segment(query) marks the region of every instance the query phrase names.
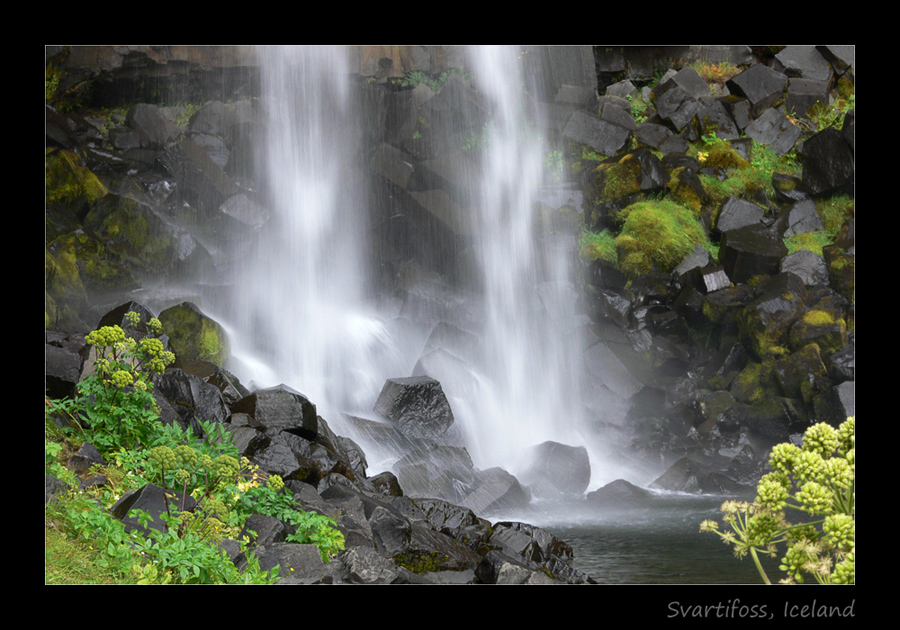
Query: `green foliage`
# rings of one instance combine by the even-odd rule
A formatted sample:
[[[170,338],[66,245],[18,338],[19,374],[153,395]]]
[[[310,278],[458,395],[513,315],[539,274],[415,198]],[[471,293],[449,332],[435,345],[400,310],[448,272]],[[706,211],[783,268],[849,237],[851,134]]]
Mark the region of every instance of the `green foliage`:
[[[246,458],[242,461],[229,431],[219,423],[199,421],[202,435],[195,435],[191,429],[160,423],[152,395],[151,375],[162,373],[175,358],[155,335],[163,333],[158,319],[141,324],[138,313],[126,314],[127,328],[147,335],[138,340],[128,337],[120,326],[105,326],[89,334],[86,339],[96,348],[95,374],[81,381],[77,398],[46,402],[45,472],[65,482],[70,490],[60,493],[46,509],[47,522],[59,536],[54,536],[54,548],[47,551],[47,561],[55,567],[48,574],[58,574],[57,549],[65,548],[66,557],[89,555],[100,578],[79,577],[87,582],[160,583],[273,583],[278,571],[261,571],[255,558],[249,553],[247,566],[241,572],[215,543],[239,531],[235,524],[247,520],[233,499],[235,487],[245,481]],[[167,500],[166,531],[145,538],[138,529],[126,532],[124,524],[110,514],[109,509],[124,493],[141,487],[150,481],[193,498],[193,507]],[[61,463],[77,436],[88,439],[105,455],[108,465],[91,469],[90,474],[102,471],[108,484],[77,491],[79,479]],[[69,428],[58,428],[56,419],[67,420]],[[59,581],[72,580],[65,569]],[[135,511],[145,521],[149,516]],[[90,564],[80,560],[81,568]]]
[[[617,253],[615,237],[607,228],[598,233],[585,229],[579,235],[579,245],[582,257],[588,260],[593,260],[602,259],[615,264],[617,261]]]
[[[701,531],[717,533],[725,543],[733,546],[738,558],[750,554],[764,582],[771,583],[759,560],[759,554],[775,556],[780,543],[786,546],[779,568],[787,574],[781,581],[785,583],[802,583],[809,575],[822,584],[842,584],[855,583],[855,417],[850,417],[836,429],[825,423],[819,423],[806,430],[801,447],[791,443],[777,444],[770,453],[770,472],[763,476],[757,487],[757,496],[754,502],[725,501],[721,508],[724,522],[730,526],[732,531],[720,531],[717,521],[707,520],[701,523]],[[785,510],[796,510],[809,516],[797,523],[788,522]]]
[[[562,151],[556,150],[551,150],[544,156],[544,167],[549,173],[552,181],[556,183],[560,182],[564,179],[565,171],[565,159]]]
[[[414,88],[423,83],[436,92],[441,89],[451,76],[456,75],[460,76],[467,81],[472,79],[471,73],[457,68],[452,68],[441,73],[437,78],[433,78],[425,73],[418,70],[409,72],[400,80],[401,86]]]
[[[462,137],[460,147],[463,151],[472,152],[477,152],[484,151],[488,145],[492,132],[493,134],[494,125],[493,121],[487,121],[480,131],[469,132]]]
[[[812,232],[798,233],[784,239],[784,243],[788,249],[788,253],[792,254],[800,250],[805,249],[813,252],[821,256],[823,255],[823,247],[833,242],[832,236],[824,231],[814,231]]]
[[[298,508],[291,495],[282,492],[283,482],[280,477],[274,475],[269,477],[267,486],[257,484],[244,488],[235,502],[235,508],[245,514],[257,513],[272,516],[294,527],[295,532],[287,536],[286,541],[304,544],[313,544],[318,547],[323,561],[328,562],[330,557],[344,549],[344,538],[342,533],[334,527],[337,523],[333,518],[304,510]]]
[[[151,375],[162,373],[174,360],[174,354],[165,350],[161,341],[156,337],[146,336],[139,341],[127,336],[123,329],[117,325],[103,327],[88,334],[85,339],[96,349],[95,372],[78,383],[78,395],[74,400],[48,401],[52,411],[64,414],[84,429],[89,440],[102,452],[136,448],[150,441],[161,426],[158,420],[159,411],[152,394]],[[152,319],[147,325],[147,332],[161,334],[159,320]],[[139,314],[130,313],[126,315],[132,328],[139,325]]]
[[[704,247],[709,247],[708,234],[692,210],[664,198],[660,200],[639,202],[626,207],[619,215],[623,225],[616,241],[620,269],[631,276],[645,273],[654,267],[662,271],[671,271],[698,244]]]
[[[625,97],[629,101],[630,107],[630,111],[636,123],[640,124],[648,119],[651,108],[649,103],[645,103],[640,97],[636,99],[630,94]]]

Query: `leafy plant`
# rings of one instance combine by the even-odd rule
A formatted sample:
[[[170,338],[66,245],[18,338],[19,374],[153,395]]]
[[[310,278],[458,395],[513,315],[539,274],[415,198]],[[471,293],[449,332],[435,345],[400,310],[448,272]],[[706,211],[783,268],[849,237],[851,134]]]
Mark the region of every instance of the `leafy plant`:
[[[630,107],[630,111],[636,123],[640,124],[649,118],[650,104],[644,102],[641,98],[636,99],[630,94],[625,97],[629,101]]]
[[[779,568],[787,574],[781,581],[787,583],[801,583],[809,575],[821,584],[855,583],[855,417],[850,417],[836,429],[825,423],[815,424],[805,432],[801,446],[790,443],[775,445],[770,456],[771,471],[762,477],[757,488],[757,496],[754,502],[726,501],[721,507],[724,522],[730,526],[731,531],[720,531],[717,521],[707,520],[700,524],[701,531],[716,533],[725,543],[733,546],[737,557],[741,558],[749,553],[763,581],[771,583],[760,561],[759,554],[775,556],[779,544],[784,543],[786,548]],[[796,510],[816,519],[792,523],[787,520],[786,510]]]
[[[90,440],[101,452],[135,448],[149,441],[161,425],[158,421],[159,411],[152,394],[151,375],[160,374],[174,361],[174,354],[165,349],[161,340],[149,335],[138,340],[128,336],[119,325],[102,327],[88,334],[85,339],[96,349],[95,372],[78,383],[78,395],[74,400],[48,401],[49,412],[62,414],[71,419],[86,432]],[[140,314],[130,311],[126,316],[129,326],[136,328],[140,325]],[[161,324],[154,318],[147,323],[147,331],[157,335],[161,334]]]
[[[333,518],[315,513],[298,509],[291,495],[282,492],[284,486],[283,481],[278,475],[273,475],[268,478],[268,484],[263,486],[256,482],[237,488],[241,491],[235,503],[235,509],[245,514],[257,513],[272,516],[294,527],[295,532],[287,536],[286,541],[291,542],[316,545],[324,562],[328,562],[330,557],[344,549],[344,538],[342,533],[335,528],[336,522]]]

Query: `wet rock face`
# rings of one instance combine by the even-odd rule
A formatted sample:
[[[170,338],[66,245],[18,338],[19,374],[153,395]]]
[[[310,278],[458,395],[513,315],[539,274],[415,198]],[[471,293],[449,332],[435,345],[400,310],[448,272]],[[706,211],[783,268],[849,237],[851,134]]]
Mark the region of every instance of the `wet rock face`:
[[[375,404],[374,411],[394,423],[403,435],[413,438],[430,438],[443,436],[454,422],[453,413],[439,382],[426,376],[391,378],[385,384]]]

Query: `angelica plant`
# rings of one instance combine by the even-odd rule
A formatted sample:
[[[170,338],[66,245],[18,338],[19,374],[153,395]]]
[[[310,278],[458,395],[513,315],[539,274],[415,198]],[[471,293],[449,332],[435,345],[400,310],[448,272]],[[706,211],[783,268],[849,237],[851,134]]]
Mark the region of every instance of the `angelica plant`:
[[[790,443],[775,445],[770,454],[770,472],[762,477],[757,487],[757,496],[753,502],[726,501],[721,507],[724,522],[730,529],[720,530],[718,521],[706,520],[701,523],[700,531],[716,533],[727,544],[732,545],[736,556],[742,558],[749,554],[764,582],[771,583],[760,561],[760,555],[776,556],[781,543],[785,549],[779,567],[786,575],[780,581],[784,583],[802,583],[810,576],[821,584],[855,583],[855,417],[850,417],[836,429],[825,423],[819,423],[807,429],[800,446]],[[803,522],[793,523],[788,521],[785,510],[794,510],[807,514]]]
[[[162,331],[159,321],[152,317],[146,325],[147,335],[139,340],[128,336],[120,326],[104,326],[88,334],[85,340],[94,347],[97,356],[94,363],[95,373],[84,378],[78,385],[78,393],[74,400],[48,401],[48,411],[63,414],[84,429],[93,445],[103,452],[112,452],[121,448],[134,449],[146,443],[161,426],[158,422],[159,411],[152,394],[152,377],[161,373],[175,360],[174,353],[166,350],[161,340],[151,335],[159,335]],[[125,314],[129,327],[134,328],[139,324],[140,316],[134,311]]]

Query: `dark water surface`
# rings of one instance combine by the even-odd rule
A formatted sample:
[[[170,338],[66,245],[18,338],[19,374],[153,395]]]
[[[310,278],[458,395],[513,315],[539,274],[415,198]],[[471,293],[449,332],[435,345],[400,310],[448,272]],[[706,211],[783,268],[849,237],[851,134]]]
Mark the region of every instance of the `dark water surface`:
[[[725,498],[719,497],[673,495],[669,497],[661,497],[657,508],[613,513],[596,509],[585,502],[566,504],[534,504],[532,512],[511,516],[507,520],[521,520],[544,528],[571,545],[574,551],[574,566],[588,573],[600,584],[762,584],[761,579],[750,557],[736,558],[730,546],[724,544],[716,534],[699,532],[700,523],[707,518],[721,522],[719,508]],[[773,582],[780,578],[777,559],[765,558],[763,564]]]

